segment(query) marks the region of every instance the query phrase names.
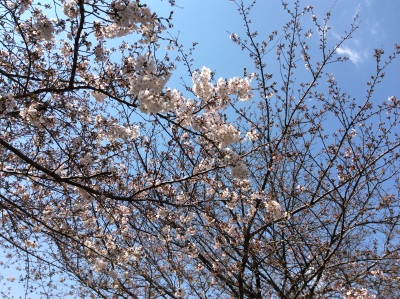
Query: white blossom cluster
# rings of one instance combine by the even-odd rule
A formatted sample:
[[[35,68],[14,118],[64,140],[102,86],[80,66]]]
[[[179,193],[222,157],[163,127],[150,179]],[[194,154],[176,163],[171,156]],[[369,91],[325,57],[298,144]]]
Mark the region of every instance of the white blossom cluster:
[[[98,44],[94,49],[93,54],[94,52],[95,58],[96,60],[102,62],[102,61],[106,61],[108,57],[108,52],[107,50],[103,48],[101,44]]]
[[[376,296],[369,293],[367,289],[363,288],[359,289],[353,289],[347,290],[344,294],[344,298],[342,299],[375,299],[376,297]]]
[[[211,77],[211,71],[209,68],[203,67],[200,74],[197,70],[193,72],[192,76],[193,86],[193,91],[199,99],[208,99],[212,97],[214,92],[213,87],[214,86],[210,83]]]
[[[100,103],[102,103],[107,97],[104,93],[96,91],[92,91],[91,94],[96,101]]]
[[[220,195],[220,198],[226,202],[226,207],[231,210],[234,208],[235,208],[239,201],[239,197],[237,193],[235,191],[231,191],[227,188],[225,188]]]
[[[251,141],[255,141],[259,139],[260,138],[260,134],[258,134],[255,130],[251,130],[253,131],[250,131],[246,133],[246,137]]]
[[[60,50],[61,54],[65,57],[67,57],[73,54],[73,50],[70,44],[70,43],[67,42],[63,40],[61,42],[61,46]]]
[[[155,114],[161,111],[168,112],[176,107],[175,102],[181,100],[181,95],[175,90],[167,90],[163,92],[165,85],[169,79],[169,75],[163,75],[157,74],[154,58],[147,58],[144,56],[140,55],[135,59],[129,56],[125,61],[125,65],[123,71],[128,75],[130,70],[137,74],[130,79],[130,94],[134,97],[136,97],[139,102],[139,109],[144,113],[150,113]]]
[[[95,121],[95,125],[99,131],[98,136],[100,139],[104,138],[111,142],[118,140],[118,139],[129,140],[136,138],[140,135],[137,126],[131,127],[133,128],[128,128],[117,123],[116,121],[110,120],[105,117],[101,115],[97,115]]]
[[[220,113],[212,112],[208,112],[193,119],[192,127],[198,131],[203,131],[207,137],[216,142],[218,142],[218,146],[221,148],[224,148],[233,143],[240,141],[240,132],[231,124],[224,121]]]
[[[230,168],[232,177],[237,179],[239,180],[243,180],[247,178],[248,174],[248,169],[246,165],[240,158],[240,157],[235,154],[231,149],[227,148],[225,151],[225,155],[224,159]]]
[[[48,19],[44,14],[40,14],[37,18],[35,25],[36,32],[36,35],[40,37],[40,40],[45,41],[50,41],[53,39],[55,30],[54,24],[55,20],[53,19]]]
[[[25,239],[25,243],[24,241],[26,247],[29,248],[36,248],[38,247],[38,243],[36,241],[26,240]]]
[[[118,0],[111,2],[109,9],[109,16],[113,23],[113,24],[104,28],[104,37],[111,38],[120,37],[135,32],[141,33],[144,38],[143,43],[150,42],[155,37],[153,33],[156,25],[156,20],[153,16],[149,8],[144,6],[140,6],[137,1],[128,1]]]
[[[79,15],[79,9],[78,4],[76,0],[72,0],[64,2],[63,7],[63,13],[70,18],[73,18]]]
[[[194,94],[201,100],[200,104],[206,112],[191,118],[191,125],[195,130],[204,132],[206,137],[217,143],[220,148],[225,148],[231,144],[235,143],[241,140],[240,132],[236,127],[231,124],[226,122],[220,111],[229,106],[231,95],[237,95],[242,102],[249,99],[253,96],[249,80],[246,78],[240,79],[236,77],[227,81],[221,78],[214,85],[210,83],[212,76],[211,69],[204,67],[199,71],[194,71],[192,75],[193,87]],[[246,172],[244,168],[239,164],[232,167],[235,178],[243,178]]]
[[[6,4],[9,9],[16,9],[18,14],[23,14],[26,10],[27,9],[31,6],[32,0],[20,0],[18,4],[11,1],[7,1]]]
[[[184,298],[184,297],[186,293],[184,289],[182,288],[178,288],[174,295],[178,298]]]
[[[132,73],[136,74],[130,79],[130,94],[137,99],[139,103],[138,108],[144,113],[175,112],[180,124],[193,127],[197,131],[203,132],[207,138],[217,143],[220,148],[224,148],[231,144],[240,141],[241,137],[237,128],[224,120],[220,111],[228,106],[230,102],[229,95],[238,95],[241,100],[248,100],[252,95],[250,83],[247,78],[243,79],[235,78],[226,81],[220,78],[214,86],[210,82],[212,77],[211,70],[205,67],[202,68],[201,72],[195,71],[192,76],[194,93],[202,102],[198,102],[190,99],[184,99],[182,95],[177,91],[168,89],[162,92],[170,76],[157,74],[154,58],[139,55],[136,59],[129,57],[125,59],[124,64],[123,72],[128,75]],[[205,105],[205,113],[199,115],[194,111],[199,110],[199,105]],[[240,173],[240,168],[234,173]]]
[[[145,95],[148,91],[154,94],[158,94],[161,93],[162,89],[163,89],[168,78],[163,77],[155,75],[155,71],[147,71],[145,74],[137,76],[134,80],[131,80],[131,91],[138,95],[140,100],[145,98],[144,93]]]
[[[197,174],[209,171],[212,167],[213,159],[204,159],[197,163],[193,169],[193,174]]]
[[[156,218],[158,219],[162,218],[161,219],[168,217],[168,211],[164,208],[159,208],[157,212]]]
[[[35,126],[40,127],[52,128],[55,124],[56,120],[55,116],[46,116],[38,110],[40,106],[40,104],[36,103],[38,104],[33,104],[26,108],[22,108],[20,111],[20,116],[24,119],[29,123]]]
[[[230,95],[237,95],[241,101],[246,101],[252,97],[250,82],[247,78],[241,78],[235,77],[231,79],[227,82],[221,78],[217,82],[216,86],[214,86],[210,83],[211,77],[211,72],[210,68],[202,67],[200,74],[199,71],[194,71],[192,75],[193,87],[193,92],[201,99],[209,99],[214,96],[226,99]]]
[[[265,207],[267,210],[272,216],[274,220],[277,220],[283,217],[282,209],[280,204],[277,201],[273,200],[269,200],[264,203]]]
[[[221,110],[229,106],[230,102],[230,98],[229,97],[230,93],[230,89],[228,83],[225,79],[219,78],[216,84],[215,88],[215,92],[218,96],[218,104]]]
[[[10,112],[13,111],[16,106],[16,103],[13,94],[9,93],[3,96],[0,96],[0,116],[1,116]]]
[[[85,165],[92,166],[95,161],[95,157],[91,154],[93,153],[90,152],[86,153],[83,157],[82,156],[79,160],[80,165]]]
[[[230,167],[232,177],[237,178],[235,179],[243,180],[247,178],[248,174],[248,169],[246,165],[242,162],[240,162]]]
[[[139,100],[140,98],[139,109],[144,113],[150,113],[155,114],[161,111],[166,112],[171,111],[175,107],[176,102],[180,100],[181,96],[177,90],[169,90],[165,93],[160,94],[156,95],[147,90],[140,93]]]
[[[233,95],[238,95],[239,99],[243,101],[249,100],[251,97],[251,88],[249,80],[247,78],[243,79],[236,77],[233,78],[228,81],[229,93]]]
[[[99,258],[97,258],[93,266],[93,270],[97,272],[104,273],[107,268],[109,263],[103,259]]]

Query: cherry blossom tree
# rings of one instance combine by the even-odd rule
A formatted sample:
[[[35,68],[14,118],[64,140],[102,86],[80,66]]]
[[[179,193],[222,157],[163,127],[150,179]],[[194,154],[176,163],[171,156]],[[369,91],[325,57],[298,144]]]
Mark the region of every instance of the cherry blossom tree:
[[[194,68],[192,57],[167,31],[172,25],[172,15],[161,17],[140,0],[64,0],[41,3],[30,0],[0,0],[0,44],[0,244],[6,255],[1,262],[7,270],[17,266],[24,273],[19,277],[1,275],[10,282],[20,280],[27,296],[94,298],[394,298],[400,297],[399,240],[399,100],[392,94],[378,102],[374,96],[386,70],[400,52],[398,45],[388,56],[379,48],[372,54],[377,64],[363,98],[354,98],[342,89],[331,72],[330,64],[343,62],[347,59],[338,55],[338,49],[357,29],[357,19],[337,43],[329,41],[330,10],[323,18],[315,16],[314,8],[300,1],[282,5],[291,20],[281,30],[272,32],[265,41],[251,27],[250,14],[255,2],[233,1],[245,25],[246,37],[231,33],[231,39],[254,61],[254,66],[230,79],[219,78],[207,67]],[[167,86],[178,62],[185,65],[192,84],[180,91]],[[270,74],[266,64],[269,58],[280,66],[280,73]],[[2,288],[2,297],[11,299],[13,291]],[[320,39],[317,45],[308,40],[312,34]],[[303,26],[305,20],[311,21],[310,28]]]

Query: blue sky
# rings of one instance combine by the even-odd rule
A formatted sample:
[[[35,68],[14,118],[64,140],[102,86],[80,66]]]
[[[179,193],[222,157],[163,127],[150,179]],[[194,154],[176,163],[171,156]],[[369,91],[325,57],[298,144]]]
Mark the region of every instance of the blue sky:
[[[352,39],[345,42],[340,50],[342,55],[348,56],[350,61],[343,64],[336,64],[330,70],[340,82],[357,96],[360,90],[366,91],[366,82],[376,67],[372,56],[374,48],[385,47],[387,55],[391,52],[395,43],[400,43],[400,33],[397,25],[400,8],[400,0],[337,0],[332,10],[332,16],[328,26],[332,28],[328,37],[332,43],[337,42],[339,37],[349,28],[353,18],[358,11],[359,15],[359,28],[354,34]],[[200,68],[205,65],[215,71],[217,77],[223,77],[242,76],[244,66],[250,73],[252,68],[252,61],[248,59],[248,55],[230,40],[228,32],[236,33],[243,37],[243,23],[234,3],[228,0],[177,0],[177,5],[183,7],[175,9],[173,22],[175,26],[172,32],[179,35],[180,42],[189,47],[192,42],[198,42],[194,57],[194,68]],[[281,29],[283,24],[288,20],[288,15],[284,13],[279,1],[273,1],[259,0],[251,16],[253,29],[258,31],[260,36],[267,38],[271,31]],[[396,61],[387,71],[387,78],[381,87],[383,94],[379,93],[384,99],[394,94],[399,94],[400,76],[400,61]],[[327,10],[331,9],[333,1],[327,0],[303,1],[303,6],[310,4],[314,6],[317,17],[322,18]],[[179,87],[179,76],[186,76],[184,69],[178,69],[169,85],[173,87]],[[275,61],[275,56],[271,54],[270,59]],[[318,42],[317,37],[313,35],[314,41]],[[163,14],[163,9],[159,12]],[[272,68],[271,73],[275,73]]]

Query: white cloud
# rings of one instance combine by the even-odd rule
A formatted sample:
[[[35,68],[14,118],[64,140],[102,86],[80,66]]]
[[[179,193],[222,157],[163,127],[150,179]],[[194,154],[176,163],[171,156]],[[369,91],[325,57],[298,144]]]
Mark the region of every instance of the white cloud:
[[[365,0],[365,2],[367,6],[371,6],[373,1],[371,0]]]
[[[336,50],[337,54],[344,56],[347,56],[351,62],[357,65],[359,65],[363,60],[363,55],[361,55],[361,53],[348,47],[341,47]]]
[[[385,36],[385,32],[382,29],[379,23],[377,22],[376,22],[371,25],[370,26],[370,34],[374,36]]]

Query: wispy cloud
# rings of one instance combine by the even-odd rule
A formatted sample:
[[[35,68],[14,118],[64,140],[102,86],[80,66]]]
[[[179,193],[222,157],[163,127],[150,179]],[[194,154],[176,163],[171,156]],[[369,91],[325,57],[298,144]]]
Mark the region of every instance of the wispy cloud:
[[[371,6],[373,1],[371,0],[365,0],[365,2],[367,6]]]
[[[385,36],[385,32],[382,30],[380,25],[379,22],[376,22],[370,25],[370,34],[374,36]]]
[[[351,62],[357,65],[359,65],[363,60],[363,55],[359,52],[355,50],[345,46],[344,46],[337,49],[337,54],[344,56],[347,56]]]

